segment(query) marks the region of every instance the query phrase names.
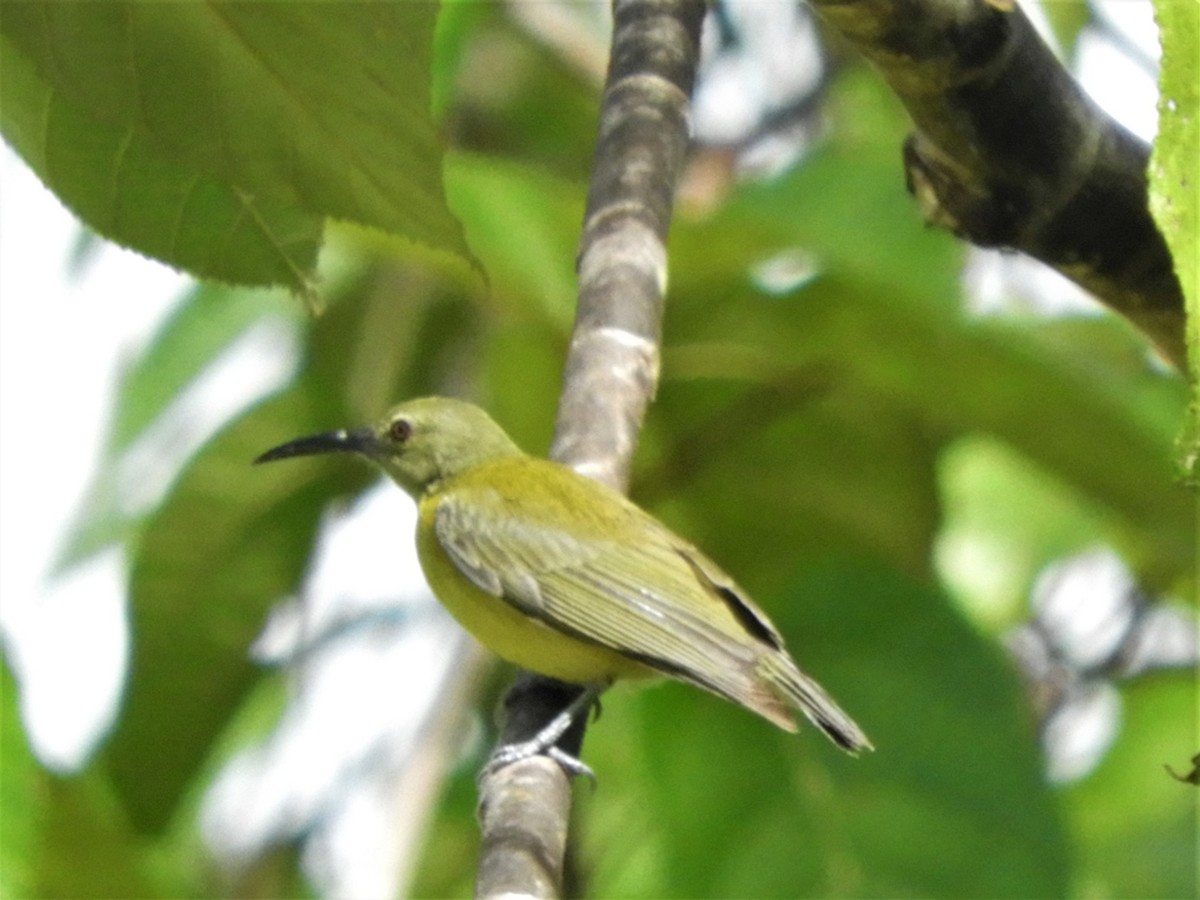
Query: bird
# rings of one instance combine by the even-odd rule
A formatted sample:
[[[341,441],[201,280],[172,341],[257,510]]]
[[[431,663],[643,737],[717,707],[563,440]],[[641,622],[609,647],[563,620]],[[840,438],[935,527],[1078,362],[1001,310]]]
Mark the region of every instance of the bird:
[[[864,732],[791,657],[777,628],[741,587],[704,553],[619,492],[564,465],[525,453],[483,409],[464,400],[427,396],[398,404],[372,425],[321,433],[289,441],[259,455],[255,464],[327,453],[350,453],[370,460],[418,503],[416,542],[420,564],[433,593],[459,623],[498,656],[527,670],[586,688],[580,699],[533,741],[496,757],[502,764],[544,750],[555,742],[575,714],[614,682],[666,676],[697,686],[752,711],[786,731],[797,732],[795,709],[851,755],[873,747]]]

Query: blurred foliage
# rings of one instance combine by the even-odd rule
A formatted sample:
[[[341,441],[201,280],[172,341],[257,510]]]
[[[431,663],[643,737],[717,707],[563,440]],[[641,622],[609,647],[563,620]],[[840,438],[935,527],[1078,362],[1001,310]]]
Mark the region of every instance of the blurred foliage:
[[[1151,674],[1129,687],[1125,694],[1125,716],[1119,737],[1099,767],[1087,778],[1061,791],[1076,851],[1075,887],[1082,893],[1094,894],[1098,889],[1118,897],[1180,897],[1195,896],[1197,807],[1195,788],[1173,780],[1163,767],[1168,760],[1183,768],[1196,746],[1197,720],[1195,679]]]
[[[907,126],[898,106],[868,70],[846,66],[826,97],[828,135],[801,165],[762,183],[728,183],[722,203],[679,214],[673,231],[663,381],[642,438],[633,495],[724,563],[774,617],[799,659],[861,721],[879,749],[863,760],[846,759],[810,731],[788,736],[736,708],[681,685],[612,693],[588,737],[587,757],[601,778],[596,793],[580,788],[571,883],[591,896],[1194,896],[1195,794],[1163,773],[1195,752],[1194,673],[1162,670],[1124,688],[1125,720],[1116,743],[1097,771],[1070,786],[1048,785],[1024,686],[998,640],[1022,617],[1029,588],[1044,564],[1103,542],[1117,549],[1149,590],[1195,598],[1195,497],[1174,480],[1173,447],[1188,399],[1185,381],[1148,364],[1146,341],[1110,317],[1056,321],[970,318],[960,310],[961,246],[924,226],[902,186],[898,149]],[[236,884],[205,860],[194,823],[199,797],[224,758],[266,726],[282,692],[246,655],[269,607],[298,586],[323,509],[367,485],[369,472],[320,458],[255,470],[254,455],[289,437],[365,420],[396,399],[438,391],[477,398],[532,452],[547,447],[573,311],[573,262],[595,126],[596,88],[507,20],[498,4],[451,3],[433,35],[427,4],[304,6],[285,43],[301,63],[351,61],[343,43],[365,28],[376,51],[402,36],[443,119],[445,195],[487,280],[464,276],[458,232],[430,211],[420,246],[351,225],[331,227],[321,270],[325,314],[309,320],[277,296],[198,287],[124,374],[106,454],[67,557],[74,562],[118,541],[128,553],[134,650],[123,713],[102,755],[85,773],[62,780],[36,770],[23,743],[5,683],[3,892],[8,896],[168,896],[297,892],[294,857],[285,849]],[[142,511],[122,502],[120,470],[139,441],[232,342],[267,320],[298,330],[303,354],[288,385],[235,416],[176,473],[162,502]],[[97,98],[46,61],[96,27],[88,16],[124,17],[138,35],[197,28],[227,6],[183,13],[114,4],[108,13],[73,4],[40,25],[29,12],[1,19],[5,81],[68,120]],[[449,780],[430,827],[413,890],[418,896],[469,895],[477,840],[471,767]],[[376,197],[398,215],[404,193],[442,195],[430,165],[410,166],[408,140],[432,141],[422,106],[382,118],[347,99],[401,156],[386,165],[401,194]],[[286,207],[311,246],[286,266],[308,274],[325,216],[415,235],[400,221],[338,206]],[[165,153],[150,121],[125,122],[120,86],[91,85],[139,153]],[[46,136],[28,133],[21,106],[5,114],[5,135],[70,203],[70,191],[39,166]],[[260,248],[209,218],[198,224],[249,266]],[[756,276],[765,261],[804,259],[807,273],[783,288]],[[72,166],[80,190],[90,191],[114,177],[101,154]],[[338,65],[318,68],[331,105],[360,85]],[[276,151],[256,123],[239,146],[253,167]],[[345,199],[352,195],[297,162],[299,179]],[[74,75],[100,75],[101,50],[73,60]],[[260,94],[262,71],[241,71],[247,96]],[[191,38],[224,47],[229,34],[199,30]],[[339,132],[348,148],[365,139],[353,129]],[[309,77],[290,69],[277,74],[285,85]]]
[[[1054,37],[1061,48],[1075,48],[1078,37],[1091,20],[1091,14],[1086,0],[1059,0],[1059,2],[1048,3],[1040,5],[1051,27]]]
[[[0,818],[0,895],[7,897],[28,896],[37,878],[33,850],[45,828],[46,814],[38,793],[38,766],[25,740],[19,713],[15,682],[6,659],[0,661],[0,760],[0,809],[6,811]],[[13,810],[21,810],[23,814],[14,814]]]

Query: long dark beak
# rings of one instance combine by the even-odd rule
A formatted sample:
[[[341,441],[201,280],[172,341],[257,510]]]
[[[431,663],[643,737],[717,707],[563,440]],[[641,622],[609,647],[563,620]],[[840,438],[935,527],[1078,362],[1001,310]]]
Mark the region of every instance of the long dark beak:
[[[253,461],[257,464],[288,458],[338,452],[352,452],[370,455],[376,444],[376,437],[371,428],[359,428],[352,430],[340,430],[299,438],[266,451]]]

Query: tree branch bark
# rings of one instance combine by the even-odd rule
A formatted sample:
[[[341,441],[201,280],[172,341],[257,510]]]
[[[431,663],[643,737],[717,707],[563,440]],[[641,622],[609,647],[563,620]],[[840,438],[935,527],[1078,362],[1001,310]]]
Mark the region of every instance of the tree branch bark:
[[[1184,300],[1168,248],[1149,213],[1147,179],[1149,147],[1101,111],[1056,59],[1013,0],[810,0],[815,10],[873,62],[907,108],[917,129],[903,147],[907,182],[928,221],[978,245],[1019,250],[1057,269],[1142,330],[1180,371],[1186,368]]]
[[[688,148],[690,99],[699,55],[699,34],[706,7],[704,0],[613,0],[614,23],[611,54],[602,102],[598,137],[577,261],[579,288],[576,320],[567,360],[551,457],[621,491],[627,488],[632,457],[645,411],[656,390],[659,372],[661,323],[667,280],[666,242],[677,183]],[[480,781],[480,803],[483,843],[476,895],[485,898],[514,893],[537,898],[560,894],[571,787],[562,769],[547,758],[537,757],[508,766]],[[506,699],[507,717],[502,739],[505,743],[529,739],[579,693],[577,687],[523,673]],[[578,756],[586,722],[580,719],[557,746]]]
[[[666,238],[673,208],[675,188],[688,149],[690,96],[699,54],[699,33],[705,7],[703,0],[615,0],[613,46],[601,110],[599,133],[577,262],[580,286],[576,320],[566,366],[551,457],[620,490],[626,489],[638,429],[658,383],[661,319],[667,279]]]
[[[476,898],[519,897],[550,898],[560,896],[569,824],[571,793],[570,781],[558,763],[541,754],[484,774],[479,783],[479,814],[482,839],[476,886]],[[504,698],[504,723],[501,744],[529,740],[581,693],[581,688],[522,671]],[[557,745],[572,756],[579,756],[586,720],[579,717]]]

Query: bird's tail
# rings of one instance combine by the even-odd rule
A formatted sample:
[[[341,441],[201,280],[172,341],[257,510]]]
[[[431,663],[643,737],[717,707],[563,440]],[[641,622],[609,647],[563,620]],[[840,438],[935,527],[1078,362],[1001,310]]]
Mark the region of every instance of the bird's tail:
[[[835,743],[852,754],[873,747],[863,731],[814,680],[805,675],[784,652],[764,654],[759,663],[760,673],[782,697],[803,713],[806,718],[819,728]]]

